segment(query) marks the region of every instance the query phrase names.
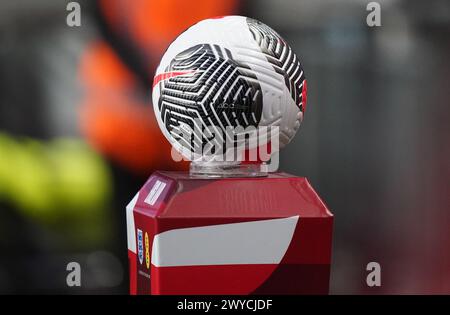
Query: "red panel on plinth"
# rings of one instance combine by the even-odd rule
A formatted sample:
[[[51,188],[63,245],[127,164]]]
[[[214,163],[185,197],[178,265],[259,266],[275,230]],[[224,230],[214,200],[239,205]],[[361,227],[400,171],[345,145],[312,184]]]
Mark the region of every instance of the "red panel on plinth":
[[[267,177],[251,178],[198,179],[190,177],[188,173],[172,172],[157,172],[152,175],[127,208],[128,246],[130,261],[130,293],[135,294],[328,294],[331,253],[333,216],[305,178],[297,177],[284,173],[273,173]]]

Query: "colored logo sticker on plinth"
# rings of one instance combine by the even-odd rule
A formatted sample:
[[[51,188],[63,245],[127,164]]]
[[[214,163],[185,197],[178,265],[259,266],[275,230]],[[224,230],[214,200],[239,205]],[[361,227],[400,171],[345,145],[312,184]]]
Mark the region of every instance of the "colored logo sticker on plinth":
[[[145,254],[146,266],[148,270],[150,267],[150,261],[149,244],[149,238],[147,232],[145,234]]]
[[[143,264],[144,253],[143,252],[143,234],[142,230],[138,229],[137,231],[138,249],[138,256],[140,264]]]

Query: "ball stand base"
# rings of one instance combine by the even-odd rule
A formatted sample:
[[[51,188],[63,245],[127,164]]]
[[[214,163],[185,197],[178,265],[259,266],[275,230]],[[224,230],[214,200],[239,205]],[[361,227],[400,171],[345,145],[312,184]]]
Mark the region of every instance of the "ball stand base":
[[[196,178],[233,178],[256,177],[264,177],[268,176],[267,165],[264,163],[251,163],[229,162],[192,162],[190,165],[190,173],[191,177]]]

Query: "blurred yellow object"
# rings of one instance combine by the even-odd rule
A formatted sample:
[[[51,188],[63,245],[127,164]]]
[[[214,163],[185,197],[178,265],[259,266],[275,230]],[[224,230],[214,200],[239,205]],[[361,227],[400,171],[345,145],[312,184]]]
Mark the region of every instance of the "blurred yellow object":
[[[83,142],[75,139],[59,139],[46,143],[30,139],[18,141],[4,134],[0,134],[0,198],[10,203],[28,217],[43,223],[59,223],[64,220],[91,219],[104,212],[106,206],[111,196],[111,180],[108,168],[100,157]]]
[[[50,166],[45,157],[45,149],[42,144],[36,141],[29,140],[23,143],[16,143],[8,149],[9,160],[7,164],[9,168],[9,173],[6,179],[7,184],[6,188],[8,193],[7,198],[19,209],[27,210],[29,215],[33,217],[46,217],[49,211],[55,208],[54,190],[56,186],[53,177]]]
[[[0,134],[0,200],[4,199],[4,198],[7,193],[6,189],[7,185],[6,178],[8,177],[9,171],[10,169],[8,164],[9,158],[9,153],[11,149],[12,142],[6,137],[1,133]]]
[[[53,217],[57,219],[58,227],[66,237],[81,246],[91,243],[108,240],[111,235],[111,213],[107,211],[112,195],[112,181],[109,171],[102,158],[85,143],[74,139],[58,139],[50,143],[47,151],[53,170],[56,185],[55,196],[59,206],[54,210],[61,213],[53,213]]]
[[[111,179],[108,171],[102,159],[83,142],[76,140],[62,139],[64,140],[57,140],[50,144],[48,151],[54,172],[57,185],[56,189],[56,193],[59,199],[63,202],[66,209],[72,211],[79,211],[84,209],[103,208],[105,204],[109,199],[111,194]]]

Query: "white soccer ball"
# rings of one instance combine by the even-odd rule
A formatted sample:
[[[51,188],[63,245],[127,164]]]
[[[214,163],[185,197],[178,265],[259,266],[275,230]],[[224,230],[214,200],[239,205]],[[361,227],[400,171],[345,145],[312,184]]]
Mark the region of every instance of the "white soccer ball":
[[[300,60],[281,36],[267,25],[251,18],[240,16],[226,16],[204,20],[190,27],[173,41],[163,56],[155,74],[152,97],[156,117],[160,127],[165,136],[178,151],[192,150],[196,141],[208,142],[208,135],[201,140],[194,136],[188,142],[180,136],[180,132],[212,126],[224,130],[228,127],[246,127],[279,126],[279,148],[283,147],[291,141],[298,129],[302,120],[306,104],[306,80]]]

